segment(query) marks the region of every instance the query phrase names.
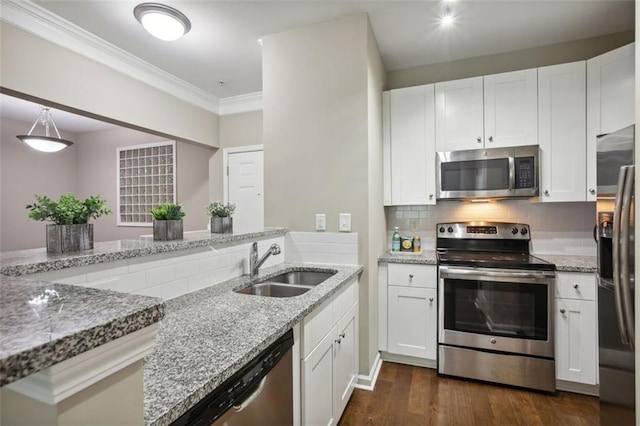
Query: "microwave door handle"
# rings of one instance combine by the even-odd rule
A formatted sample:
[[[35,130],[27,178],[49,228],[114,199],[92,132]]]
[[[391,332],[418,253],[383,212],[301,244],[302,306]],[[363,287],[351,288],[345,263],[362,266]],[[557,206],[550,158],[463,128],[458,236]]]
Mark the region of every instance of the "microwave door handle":
[[[619,172],[617,186],[617,191],[615,201],[615,207],[613,217],[612,253],[613,273],[613,286],[616,316],[622,344],[628,345],[629,343],[623,310],[621,285],[620,266],[620,243],[622,200],[625,180],[627,171],[626,167],[620,167]]]
[[[635,166],[626,166],[627,170],[624,187],[622,201],[620,239],[620,265],[621,287],[622,303],[625,322],[625,326],[630,348],[634,348],[635,339],[634,312],[631,288],[630,258],[631,252],[630,248],[632,203],[633,199]]]
[[[509,185],[508,189],[511,191],[515,191],[515,182],[516,178],[515,169],[515,159],[512,155],[508,158],[509,164]]]

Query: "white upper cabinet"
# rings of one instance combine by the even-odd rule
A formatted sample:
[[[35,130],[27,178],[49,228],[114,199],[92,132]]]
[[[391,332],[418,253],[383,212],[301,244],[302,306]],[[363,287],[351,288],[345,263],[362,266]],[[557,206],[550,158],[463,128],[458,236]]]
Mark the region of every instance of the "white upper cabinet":
[[[436,152],[483,148],[483,77],[478,77],[444,82],[435,84],[436,111]]]
[[[547,202],[586,201],[586,97],[585,91],[586,77],[586,66],[584,61],[538,68],[538,91],[540,170],[540,201]]]
[[[596,139],[598,135],[615,131],[635,123],[635,63],[634,44],[632,43],[591,59],[587,61],[587,201],[596,201]]]
[[[384,94],[383,103],[383,134],[384,152],[383,150],[385,192],[384,199],[385,205],[396,205],[435,204],[435,132],[434,87],[432,84],[393,90]]]
[[[537,143],[537,73],[535,69],[524,70],[439,83],[435,84],[436,102],[436,151],[450,151],[470,149],[530,145]]]

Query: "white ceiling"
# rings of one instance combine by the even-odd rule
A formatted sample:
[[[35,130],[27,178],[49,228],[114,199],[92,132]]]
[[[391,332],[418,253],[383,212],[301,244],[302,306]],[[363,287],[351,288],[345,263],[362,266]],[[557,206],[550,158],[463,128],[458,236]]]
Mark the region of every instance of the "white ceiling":
[[[457,0],[449,3],[458,17],[454,26],[445,30],[436,20],[443,10],[443,2],[434,0],[412,1],[289,0],[219,1],[167,0],[162,3],[175,7],[188,16],[192,23],[192,30],[179,41],[165,42],[152,38],[133,17],[133,7],[144,1],[114,0],[37,0],[37,4],[122,49],[220,98],[262,91],[261,49],[257,39],[288,29],[331,19],[351,13],[368,13],[387,71],[529,48],[625,31],[634,29],[634,1],[629,0]]]
[[[0,117],[26,122],[30,125],[24,129],[24,133],[27,133],[39,115],[41,108],[40,104],[35,103],[4,94],[0,94]],[[115,128],[115,125],[56,109],[50,108],[51,114],[58,130],[74,133],[82,133]],[[34,131],[37,134],[43,134],[42,126],[38,126]]]

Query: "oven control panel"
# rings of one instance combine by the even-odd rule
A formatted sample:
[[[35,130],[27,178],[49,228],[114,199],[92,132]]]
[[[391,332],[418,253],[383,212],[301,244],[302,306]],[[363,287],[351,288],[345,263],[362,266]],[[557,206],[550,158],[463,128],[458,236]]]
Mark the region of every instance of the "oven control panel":
[[[530,240],[530,232],[529,225],[516,223],[488,222],[455,222],[451,223],[441,223],[436,225],[436,232],[437,238],[466,239],[474,238],[483,239],[503,239]]]

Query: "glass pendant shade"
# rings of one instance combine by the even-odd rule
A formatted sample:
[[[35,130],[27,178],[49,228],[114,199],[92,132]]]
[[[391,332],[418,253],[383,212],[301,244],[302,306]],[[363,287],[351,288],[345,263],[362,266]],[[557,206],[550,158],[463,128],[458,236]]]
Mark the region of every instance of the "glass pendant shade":
[[[178,39],[188,32],[191,28],[191,24],[188,18],[183,14],[177,10],[168,6],[156,3],[144,3],[134,7],[134,15],[137,19],[150,34],[159,39],[166,41],[173,41]]]
[[[59,151],[73,144],[71,141],[63,139],[60,135],[51,115],[49,108],[43,107],[42,106],[40,114],[29,131],[27,135],[17,135],[17,138],[32,148],[42,152],[50,153]],[[41,124],[45,129],[45,135],[33,135],[33,131],[38,124]],[[50,130],[52,126],[55,131],[57,137],[50,136]]]

